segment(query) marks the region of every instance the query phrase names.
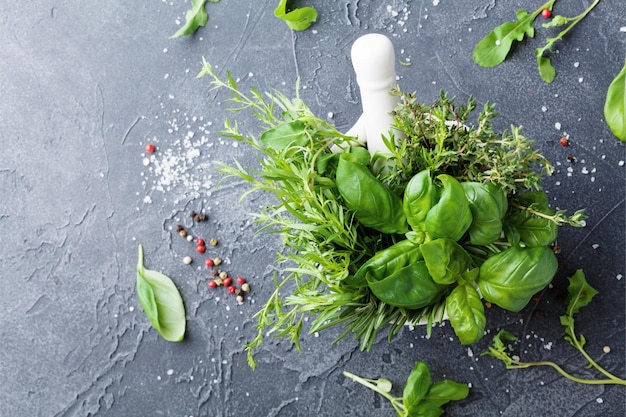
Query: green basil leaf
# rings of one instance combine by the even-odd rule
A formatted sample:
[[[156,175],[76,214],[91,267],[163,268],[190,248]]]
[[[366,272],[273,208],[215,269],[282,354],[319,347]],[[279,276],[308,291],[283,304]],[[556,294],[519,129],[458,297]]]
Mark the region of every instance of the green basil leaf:
[[[463,236],[472,223],[472,214],[464,191],[459,182],[452,176],[445,174],[441,174],[436,177],[443,183],[443,189],[439,200],[428,212],[425,221],[425,228],[429,236],[434,239],[439,238],[447,238],[457,242]]]
[[[466,384],[458,383],[451,380],[443,380],[432,384],[423,401],[429,401],[441,407],[451,401],[457,401],[466,398],[469,394],[469,386]]]
[[[371,280],[381,280],[401,269],[417,262],[423,260],[419,245],[416,245],[409,240],[403,240],[393,245],[378,252],[361,266],[354,276],[354,285],[358,287],[367,285],[366,277],[369,276]]]
[[[462,274],[470,267],[472,260],[470,256],[463,247],[451,240],[442,238],[433,240],[422,244],[420,248],[429,272],[431,276],[436,283],[444,285],[453,283],[460,279]]]
[[[192,0],[190,9],[186,11],[185,20],[186,18],[186,23],[174,34],[169,38],[171,39],[189,35],[195,33],[199,27],[205,26],[208,20],[208,16],[205,9],[206,0]]]
[[[472,216],[472,222],[468,230],[470,238],[470,242],[475,245],[486,245],[494,242],[499,239],[502,231],[502,219],[506,213],[508,205],[506,192],[493,183],[486,184],[475,182],[462,182],[461,185],[468,200]]]
[[[289,28],[295,31],[299,31],[306,30],[311,24],[317,20],[317,9],[310,7],[297,8],[287,12],[287,0],[281,0],[279,4],[274,11],[274,15],[285,22]]]
[[[604,108],[604,116],[608,125],[615,136],[622,141],[626,141],[626,62],[621,71],[611,83],[608,88]]]
[[[439,406],[433,402],[427,400],[423,400],[415,406],[409,407],[407,410],[407,417],[437,417],[441,416],[445,413],[443,409]]]
[[[394,271],[389,275],[380,280],[376,279],[370,272],[366,276],[369,287],[373,294],[380,300],[390,305],[410,309],[417,309],[434,304],[440,298],[445,287],[439,285],[434,282],[428,273],[428,269],[424,261],[419,261]]]
[[[417,361],[407,380],[403,393],[403,404],[406,410],[414,408],[419,404],[430,388],[431,382],[431,377],[429,369],[426,363]]]
[[[408,225],[402,207],[402,200],[383,185],[371,172],[366,166],[358,162],[358,155],[343,153],[339,160],[336,176],[336,182],[337,188],[343,199],[346,207],[355,212],[355,216],[362,225],[372,228],[382,233],[401,234],[408,232]]]
[[[306,145],[309,139],[304,122],[295,119],[294,121],[282,123],[271,129],[264,131],[260,138],[260,142],[264,147],[279,150],[285,149],[290,146],[302,146]]]
[[[584,273],[581,269],[578,269],[573,276],[569,277],[568,294],[565,301],[567,314],[570,317],[577,313],[582,308],[588,305],[594,296],[598,294],[598,291],[596,290],[587,283]]]
[[[157,271],[145,269],[143,248],[140,244],[137,268],[137,277],[136,284],[137,292],[140,303],[152,325],[161,335],[166,340],[174,342],[180,342],[184,337],[186,325],[185,310],[181,296],[171,279],[163,274]]]
[[[458,285],[446,298],[446,310],[451,324],[457,336],[463,345],[467,345],[472,344],[478,341],[483,337],[486,324],[486,319],[482,302],[478,293],[474,287],[470,285]]]
[[[547,286],[553,278],[558,266],[556,257],[550,248],[545,246],[530,248],[512,247],[488,258],[480,267],[477,282],[484,299],[504,309],[515,312],[522,310],[530,300],[532,296]]]
[[[507,225],[506,230],[510,232],[513,228],[519,238],[526,246],[533,247],[538,247],[550,245],[556,240],[558,233],[558,225],[550,219],[536,215],[527,210],[512,206],[504,220]],[[527,192],[516,196],[513,201],[518,204],[549,216],[554,215],[554,210],[549,207],[547,196],[544,192]]]
[[[428,212],[436,202],[437,196],[436,189],[431,179],[429,170],[423,170],[414,176],[408,183],[405,189],[403,199],[403,208],[409,225],[415,230],[423,230],[426,217]]]
[[[498,65],[504,61],[510,50],[514,41],[522,41],[525,35],[530,38],[534,38],[534,28],[532,25],[536,17],[535,14],[528,14],[525,10],[520,10],[516,12],[517,21],[513,22],[507,22],[497,27],[478,43],[475,48],[472,56],[475,63],[484,67],[493,67]]]

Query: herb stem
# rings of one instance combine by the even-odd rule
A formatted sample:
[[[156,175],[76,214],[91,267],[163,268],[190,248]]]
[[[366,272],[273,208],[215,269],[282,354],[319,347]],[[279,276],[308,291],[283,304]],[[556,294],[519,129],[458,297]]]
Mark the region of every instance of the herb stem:
[[[509,369],[523,369],[535,366],[548,366],[553,368],[560,374],[566,378],[578,383],[592,385],[626,385],[626,381],[616,377],[605,371],[603,373],[609,377],[608,379],[588,379],[577,377],[569,373],[555,363],[550,361],[526,362],[522,362],[511,360],[511,364],[506,366]],[[590,359],[587,354],[583,354],[586,358]]]

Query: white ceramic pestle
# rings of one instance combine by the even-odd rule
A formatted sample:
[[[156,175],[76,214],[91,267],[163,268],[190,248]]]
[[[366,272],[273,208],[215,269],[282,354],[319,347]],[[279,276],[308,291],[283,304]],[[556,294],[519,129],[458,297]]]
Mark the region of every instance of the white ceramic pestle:
[[[388,136],[394,120],[390,114],[396,107],[399,102],[399,98],[389,93],[396,86],[395,55],[393,45],[389,38],[381,34],[367,34],[357,39],[354,43],[351,50],[351,58],[359,87],[363,112],[359,119],[346,135],[358,137],[359,143],[365,143],[371,155],[378,151],[384,152],[388,151],[382,140],[382,135]]]

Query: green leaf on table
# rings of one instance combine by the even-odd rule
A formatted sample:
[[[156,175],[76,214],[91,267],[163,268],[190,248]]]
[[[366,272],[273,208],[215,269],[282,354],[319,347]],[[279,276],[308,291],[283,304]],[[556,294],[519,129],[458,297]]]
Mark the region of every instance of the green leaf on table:
[[[145,269],[144,264],[144,255],[143,248],[140,244],[137,268],[137,279],[136,283],[137,293],[140,303],[152,325],[161,335],[165,340],[176,342],[181,341],[184,337],[186,325],[185,310],[181,296],[175,285],[170,278],[157,271]]]
[[[451,401],[457,401],[466,398],[469,394],[469,388],[468,384],[457,383],[457,382],[450,380],[443,380],[432,384],[427,393],[423,399],[424,401],[428,401],[440,407]]]
[[[295,31],[302,31],[307,29],[311,24],[317,20],[317,9],[310,7],[297,8],[287,12],[287,0],[281,0],[279,4],[274,11],[274,15],[285,22],[289,28]]]
[[[581,269],[577,270],[573,276],[569,277],[568,294],[565,301],[567,312],[567,316],[572,317],[582,308],[588,305],[592,299],[598,292],[586,282],[584,273]]]
[[[417,361],[407,380],[403,393],[403,404],[406,410],[410,410],[416,407],[422,400],[429,390],[431,383],[431,376],[427,363]]]
[[[608,125],[615,136],[622,141],[626,141],[626,62],[621,71],[611,83],[608,88],[604,108],[604,116]]]
[[[172,39],[190,35],[196,32],[199,27],[203,27],[209,19],[205,9],[206,0],[192,0],[191,4],[191,8],[186,11],[185,17],[186,21],[184,25],[174,34],[169,38]],[[217,2],[220,0],[208,0],[212,2]]]
[[[517,20],[513,22],[507,22],[497,27],[478,43],[475,48],[472,56],[475,63],[484,67],[493,67],[502,63],[506,58],[512,46],[514,41],[522,41],[525,35],[532,39],[534,36],[534,30],[533,23],[536,17],[535,14],[529,14],[524,10],[518,10],[516,14]]]

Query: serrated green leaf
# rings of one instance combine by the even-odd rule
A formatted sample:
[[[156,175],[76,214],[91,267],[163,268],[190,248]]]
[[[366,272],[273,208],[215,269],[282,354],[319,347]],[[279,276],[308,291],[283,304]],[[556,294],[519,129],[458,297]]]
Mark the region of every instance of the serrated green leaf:
[[[429,390],[431,383],[431,378],[430,371],[426,363],[417,361],[407,380],[403,393],[403,405],[407,410],[417,406]]]
[[[185,310],[182,299],[178,290],[170,278],[157,271],[145,269],[143,248],[140,244],[137,268],[137,279],[136,283],[137,293],[140,303],[152,325],[162,336],[166,340],[174,342],[180,342],[184,337],[186,325]]]
[[[310,7],[297,8],[287,12],[287,0],[281,0],[279,4],[274,11],[274,15],[285,22],[289,28],[295,31],[302,31],[307,29],[317,18],[317,9]]]
[[[622,141],[626,141],[626,62],[621,71],[611,83],[608,88],[604,107],[604,116],[608,125],[615,136]]]
[[[174,34],[169,38],[172,39],[190,35],[196,32],[199,27],[205,26],[208,20],[208,14],[206,13],[205,6],[207,0],[192,0],[191,7],[190,9],[186,11],[185,17],[186,21],[184,25]],[[218,2],[215,0],[211,0],[211,2]]]
[[[505,60],[511,48],[514,41],[522,41],[525,35],[532,39],[534,36],[534,28],[532,24],[536,17],[535,14],[529,14],[524,10],[518,10],[516,14],[517,21],[511,22],[507,22],[497,27],[478,43],[475,48],[472,56],[475,63],[484,67],[493,67],[498,65]]]
[[[587,283],[583,270],[577,270],[573,276],[569,277],[568,295],[565,300],[567,315],[572,318],[581,308],[587,306],[598,292]]]

